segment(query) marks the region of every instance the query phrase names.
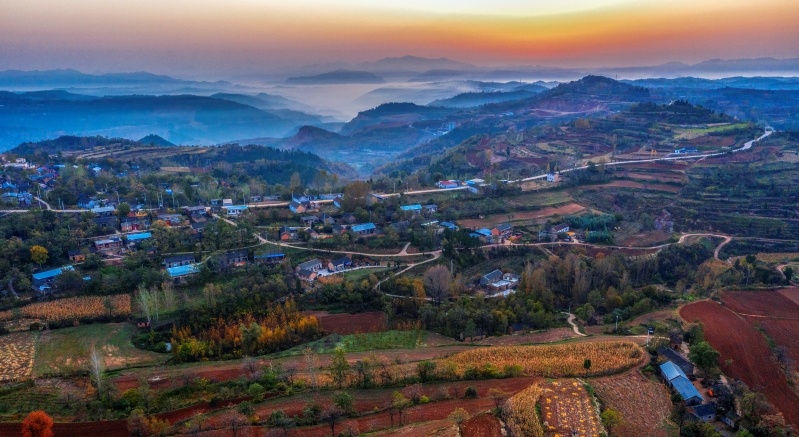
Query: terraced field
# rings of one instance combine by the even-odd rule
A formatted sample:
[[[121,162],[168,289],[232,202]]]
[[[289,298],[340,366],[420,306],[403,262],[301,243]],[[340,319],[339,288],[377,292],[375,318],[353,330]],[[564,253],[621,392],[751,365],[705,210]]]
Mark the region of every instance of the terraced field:
[[[36,342],[39,333],[29,332],[18,332],[0,336],[0,382],[17,381],[25,380],[31,378],[33,367]]]

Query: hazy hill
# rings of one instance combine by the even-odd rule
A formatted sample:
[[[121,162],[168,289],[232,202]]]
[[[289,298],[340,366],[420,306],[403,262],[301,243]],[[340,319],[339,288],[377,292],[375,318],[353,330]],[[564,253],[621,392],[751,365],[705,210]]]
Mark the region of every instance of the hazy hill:
[[[151,134],[138,140],[139,143],[147,145],[153,145],[165,147],[171,147],[176,145],[172,143],[157,135]]]
[[[291,84],[301,84],[305,85],[318,84],[377,84],[386,83],[383,79],[373,73],[365,71],[341,70],[337,70],[312,76],[303,76],[289,77],[285,82]]]
[[[319,120],[305,114],[298,120],[294,114],[274,114],[243,104],[227,100],[193,95],[159,96],[138,95],[95,97],[78,95],[61,91],[42,92],[14,93],[0,92],[0,148],[8,148],[25,141],[47,139],[67,134],[82,135],[103,135],[113,137],[140,138],[149,134],[157,134],[171,142],[183,144],[217,144],[234,138],[267,136],[282,137],[298,125]]]
[[[475,92],[463,93],[448,99],[441,99],[431,102],[429,106],[437,106],[457,108],[463,108],[474,107],[492,103],[498,103],[508,101],[527,99],[539,93],[548,89],[548,88],[538,85],[527,85],[523,86],[519,86],[516,90],[503,92],[499,91],[493,92]]]
[[[409,125],[415,122],[434,119],[442,119],[453,112],[453,109],[417,105],[412,103],[386,103],[372,109],[361,112],[340,130],[341,134],[347,135],[360,130],[377,127],[387,127]]]
[[[203,86],[212,85],[221,87],[232,86],[227,82],[222,81],[212,82],[203,82],[178,79],[164,75],[159,75],[147,72],[117,73],[102,74],[98,75],[83,73],[73,69],[59,69],[55,70],[30,71],[12,70],[0,71],[0,87],[8,89],[30,89],[92,87],[106,87],[179,86]]]
[[[686,77],[671,79],[662,78],[650,79],[643,79],[623,82],[645,87],[650,88],[687,88],[704,89],[735,88],[750,89],[773,90],[799,90],[799,78],[795,77],[742,77],[741,76],[718,79],[708,79],[692,77]]]

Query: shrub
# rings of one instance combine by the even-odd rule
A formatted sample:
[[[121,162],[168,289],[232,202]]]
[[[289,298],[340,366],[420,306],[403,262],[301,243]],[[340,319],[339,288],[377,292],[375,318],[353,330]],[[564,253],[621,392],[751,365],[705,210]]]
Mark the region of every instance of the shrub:
[[[464,397],[468,399],[473,399],[478,397],[478,393],[476,388],[472,386],[470,386],[466,388]]]

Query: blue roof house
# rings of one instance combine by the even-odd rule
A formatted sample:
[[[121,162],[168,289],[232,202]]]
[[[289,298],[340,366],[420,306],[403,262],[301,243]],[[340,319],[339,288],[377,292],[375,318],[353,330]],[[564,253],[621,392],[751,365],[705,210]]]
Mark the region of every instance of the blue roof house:
[[[372,222],[368,223],[355,225],[351,227],[352,232],[362,235],[372,234],[376,232],[376,226]]]
[[[697,405],[703,403],[703,397],[681,369],[669,360],[660,366],[661,374],[673,389],[678,392],[688,406]]]

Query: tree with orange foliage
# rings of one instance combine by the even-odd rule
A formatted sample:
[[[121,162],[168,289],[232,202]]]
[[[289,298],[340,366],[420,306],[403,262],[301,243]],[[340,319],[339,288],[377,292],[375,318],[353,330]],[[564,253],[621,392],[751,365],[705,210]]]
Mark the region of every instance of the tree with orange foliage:
[[[53,430],[52,432],[53,422],[52,418],[43,411],[40,410],[29,413],[22,423],[22,437],[53,437]]]

